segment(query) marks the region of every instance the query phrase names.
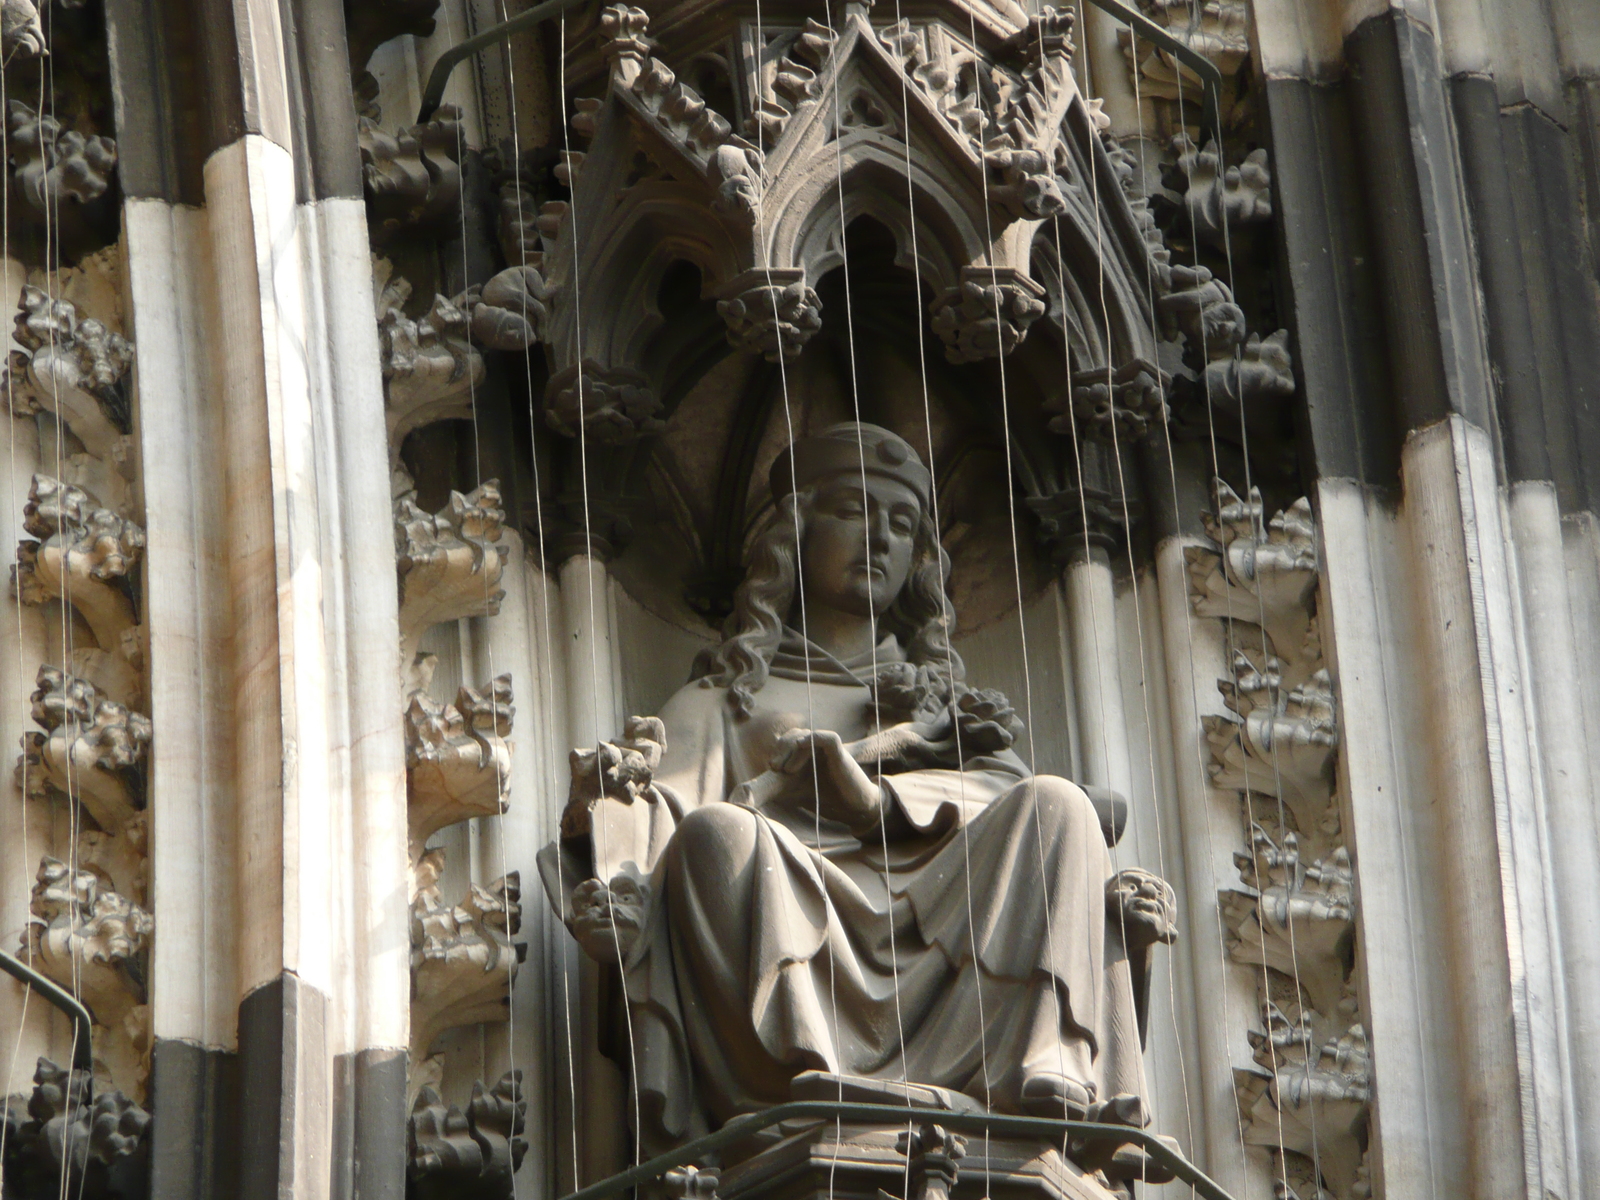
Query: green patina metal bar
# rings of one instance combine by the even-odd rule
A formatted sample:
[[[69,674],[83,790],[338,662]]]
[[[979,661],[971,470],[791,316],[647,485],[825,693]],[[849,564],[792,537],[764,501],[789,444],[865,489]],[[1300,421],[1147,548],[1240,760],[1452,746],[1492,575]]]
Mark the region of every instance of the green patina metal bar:
[[[456,66],[478,52],[581,4],[585,0],[547,0],[533,8],[452,47],[437,60],[429,76],[418,114],[417,123],[424,123],[438,110],[450,75]],[[1204,128],[1221,138],[1220,107],[1221,73],[1214,65],[1149,18],[1117,0],[1088,0],[1095,6],[1129,25],[1140,35],[1173,54],[1201,78],[1204,96],[1202,121]]]
[[[1145,1130],[1085,1121],[1063,1120],[984,1113],[959,1113],[927,1108],[826,1101],[798,1101],[730,1120],[722,1129],[567,1196],[563,1200],[604,1200],[639,1184],[658,1178],[673,1168],[695,1163],[721,1148],[784,1121],[815,1120],[867,1121],[892,1125],[932,1122],[960,1131],[1047,1137],[1052,1141],[1068,1137],[1096,1140],[1116,1139],[1119,1143],[1137,1145],[1152,1159],[1171,1171],[1203,1200],[1233,1200],[1232,1196],[1185,1158]]]
[[[72,995],[50,979],[5,951],[0,950],[0,969],[18,979],[67,1016],[73,1023],[75,1033],[73,1063],[74,1070],[83,1073],[86,1079],[92,1080],[91,1016],[86,1007]]]

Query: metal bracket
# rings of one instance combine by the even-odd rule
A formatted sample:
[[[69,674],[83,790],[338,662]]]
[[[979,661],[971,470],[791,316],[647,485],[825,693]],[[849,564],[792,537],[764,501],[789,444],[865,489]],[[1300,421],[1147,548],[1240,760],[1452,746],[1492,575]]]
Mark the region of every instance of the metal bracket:
[[[88,1010],[80,1001],[46,976],[4,951],[0,949],[0,970],[13,976],[67,1016],[74,1024],[73,1069],[84,1074],[92,1094],[92,1048],[91,1039],[92,1019]]]
[[[439,108],[449,78],[455,67],[477,52],[582,4],[585,0],[547,0],[533,8],[451,47],[434,64],[424,91],[417,119],[418,124],[426,123]],[[1221,141],[1220,104],[1222,76],[1217,67],[1146,16],[1117,0],[1088,0],[1096,7],[1131,26],[1137,33],[1173,54],[1201,77],[1203,96],[1202,124]]]

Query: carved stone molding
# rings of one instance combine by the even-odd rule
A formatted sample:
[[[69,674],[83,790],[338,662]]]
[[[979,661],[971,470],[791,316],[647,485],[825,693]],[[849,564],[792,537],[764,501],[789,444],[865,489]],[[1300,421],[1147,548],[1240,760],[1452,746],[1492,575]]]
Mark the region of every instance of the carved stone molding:
[[[508,1071],[491,1089],[476,1080],[466,1109],[443,1103],[432,1087],[423,1087],[415,1098],[407,1128],[408,1175],[414,1200],[512,1200],[512,1178],[527,1151],[527,1143],[523,1136],[527,1103],[521,1092],[521,1070]]]
[[[22,950],[42,972],[82,997],[96,1024],[120,1036],[95,1040],[97,1054],[116,1085],[136,1095],[143,1095],[148,1039],[143,957],[155,924],[148,912],[110,888],[92,870],[73,871],[67,864],[48,857],[41,860],[32,894],[30,921],[24,930]]]
[[[931,327],[944,343],[947,360],[959,363],[1006,355],[1019,345],[1033,322],[1046,311],[1043,288],[1021,272],[1007,268],[980,268],[964,267],[960,284],[945,291],[931,306]]]
[[[1323,663],[1315,616],[1318,563],[1313,512],[1304,498],[1265,522],[1259,492],[1245,499],[1217,480],[1215,512],[1203,517],[1216,548],[1193,547],[1187,557],[1195,613],[1224,620],[1230,647],[1229,677],[1218,682],[1229,712],[1204,718],[1214,785],[1238,792],[1248,846],[1233,855],[1246,889],[1219,895],[1232,960],[1256,972],[1262,999],[1261,1028],[1248,1031],[1255,1065],[1234,1070],[1244,1142],[1273,1152],[1285,1195],[1362,1200],[1367,1194],[1361,1151],[1372,1094],[1367,1044],[1351,976],[1357,917],[1352,866],[1335,801],[1335,760],[1340,741],[1333,683]]]
[[[57,1195],[64,1186],[76,1200],[145,1200],[148,1194],[147,1152],[151,1115],[120,1091],[97,1089],[91,1101],[89,1081],[41,1056],[37,1063],[32,1094],[12,1096],[6,1110],[4,1178],[18,1196]]]
[[[1319,1045],[1310,1031],[1314,1014],[1285,1014],[1269,1002],[1262,1007],[1267,1032],[1251,1034],[1257,1067],[1235,1069],[1234,1082],[1245,1144],[1298,1154],[1315,1161],[1330,1192],[1341,1200],[1355,1200],[1361,1177],[1365,1126],[1372,1095],[1368,1043],[1363,1026],[1357,1023]]]
[[[23,527],[36,539],[20,542],[11,578],[14,593],[23,604],[37,605],[67,597],[87,622],[103,650],[121,652],[125,635],[137,625],[133,601],[123,582],[140,557],[145,543],[143,529],[111,510],[98,506],[84,490],[38,473],[32,478],[28,500],[23,511]]]
[[[9,396],[13,414],[54,413],[63,420],[91,455],[108,460],[123,458],[117,446],[127,432],[127,405],[122,383],[133,361],[133,345],[95,319],[79,319],[75,305],[65,300],[52,300],[43,290],[28,284],[22,290],[13,338],[23,349],[11,352],[7,383],[0,384]]]
[[[411,911],[412,1026],[411,1059],[414,1084],[435,1038],[445,1030],[467,1024],[507,1020],[509,990],[525,947],[510,940],[520,929],[520,878],[516,871],[485,886],[471,883],[464,903],[454,906],[442,900],[437,883],[446,857],[443,850],[426,851],[414,870],[415,882]]]
[[[508,807],[510,751],[506,741],[514,716],[511,675],[497,676],[486,689],[460,688],[455,704],[441,704],[420,690],[411,693],[405,715],[408,810],[412,861],[420,860],[427,839],[440,829],[469,818],[501,814]]]
[[[400,587],[399,623],[402,641],[402,662],[409,673],[419,637],[432,625],[467,617],[497,614],[504,592],[498,587],[509,550],[500,544],[504,518],[497,481],[488,481],[467,495],[452,491],[449,505],[435,514],[424,513],[410,498],[402,497],[394,506],[396,548]]]
[[[41,115],[22,102],[12,99],[7,107],[14,178],[23,197],[41,215],[53,214],[66,202],[87,203],[105,194],[117,162],[117,148],[114,138],[64,129],[56,118],[48,114]]]

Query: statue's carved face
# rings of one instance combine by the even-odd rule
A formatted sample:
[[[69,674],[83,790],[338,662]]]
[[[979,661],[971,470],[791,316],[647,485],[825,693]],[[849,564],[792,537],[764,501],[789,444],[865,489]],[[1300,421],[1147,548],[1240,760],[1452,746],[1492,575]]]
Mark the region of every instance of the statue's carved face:
[[[880,616],[892,605],[907,580],[913,561],[915,536],[921,516],[920,502],[913,489],[894,479],[869,473],[863,489],[862,477],[845,472],[820,485],[806,525],[801,566],[807,604],[862,616]]]

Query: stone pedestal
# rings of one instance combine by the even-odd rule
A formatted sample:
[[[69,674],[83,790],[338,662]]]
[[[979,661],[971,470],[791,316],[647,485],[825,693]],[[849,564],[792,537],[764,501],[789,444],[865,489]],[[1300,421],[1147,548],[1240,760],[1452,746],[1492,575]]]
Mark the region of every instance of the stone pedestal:
[[[737,1148],[751,1156],[723,1169],[717,1191],[720,1200],[880,1200],[884,1197],[918,1199],[936,1193],[958,1200],[1115,1200],[1119,1196],[1052,1147],[1036,1140],[968,1135],[953,1185],[947,1188],[934,1170],[922,1169],[903,1150],[908,1127],[804,1122],[770,1131],[765,1146]],[[937,1113],[929,1112],[927,1120],[937,1120]]]

